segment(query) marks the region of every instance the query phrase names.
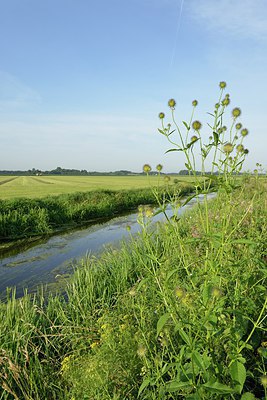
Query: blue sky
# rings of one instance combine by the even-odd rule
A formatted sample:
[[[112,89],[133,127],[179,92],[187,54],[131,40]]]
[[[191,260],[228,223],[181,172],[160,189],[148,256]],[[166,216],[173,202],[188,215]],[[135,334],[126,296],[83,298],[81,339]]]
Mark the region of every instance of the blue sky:
[[[265,126],[267,82],[267,0],[101,0],[0,0],[0,130],[1,148],[0,169],[52,169],[56,167],[86,169],[90,171],[112,171],[122,169],[141,171],[144,163],[149,163],[153,167],[159,163],[163,164],[165,172],[175,172],[184,168],[184,159],[180,153],[164,154],[169,147],[166,141],[157,131],[159,124],[158,113],[162,111],[168,114],[167,102],[170,97],[177,100],[176,114],[178,121],[190,119],[191,103],[195,98],[200,102],[195,117],[203,122],[203,133],[209,135],[207,124],[210,120],[206,112],[212,112],[219,94],[218,83],[223,80],[227,82],[227,90],[232,98],[229,113],[234,106],[239,106],[242,111],[241,123],[250,130],[245,143],[250,152],[244,168],[253,170],[257,161],[266,168],[267,131]]]

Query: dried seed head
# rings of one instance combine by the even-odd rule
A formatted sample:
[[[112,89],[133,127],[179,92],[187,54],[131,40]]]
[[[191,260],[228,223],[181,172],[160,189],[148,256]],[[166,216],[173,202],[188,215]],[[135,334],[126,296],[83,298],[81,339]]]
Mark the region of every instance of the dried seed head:
[[[248,154],[249,152],[248,148],[247,150],[246,148],[244,151],[244,154]]]
[[[160,171],[158,172],[162,171],[163,167],[161,164],[158,164],[156,167],[157,171]]]
[[[198,137],[194,135],[194,136],[191,137],[191,142],[196,142],[198,139]]]
[[[227,86],[225,81],[221,81],[219,84],[219,86],[222,90],[223,89]]]
[[[164,119],[165,118],[165,114],[162,112],[160,112],[159,115],[158,115],[160,119]]]
[[[242,128],[242,124],[241,123],[237,123],[235,126],[236,129],[239,130]]]
[[[193,100],[192,102],[192,106],[195,107],[198,105],[198,101],[197,100]]]

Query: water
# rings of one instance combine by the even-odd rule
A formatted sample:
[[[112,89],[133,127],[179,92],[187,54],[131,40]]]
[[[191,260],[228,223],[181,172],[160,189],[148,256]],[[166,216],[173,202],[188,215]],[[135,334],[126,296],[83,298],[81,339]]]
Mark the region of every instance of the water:
[[[26,288],[30,291],[34,291],[38,285],[56,282],[58,278],[72,272],[74,267],[78,265],[80,260],[90,254],[96,255],[108,246],[118,246],[120,241],[140,231],[140,226],[137,222],[138,214],[136,212],[129,215],[118,217],[104,223],[99,223],[90,227],[57,235],[50,238],[24,251],[21,251],[17,254],[0,259],[0,295],[4,295],[7,287],[16,287],[17,297],[21,296]],[[183,212],[194,205],[198,201],[195,197],[187,205],[179,210],[179,215]],[[162,213],[153,217],[153,222],[164,220],[165,218]],[[166,211],[169,217],[173,214],[170,206]],[[200,201],[204,198],[201,194],[199,197]],[[127,229],[128,225],[131,228],[130,233]],[[209,198],[215,194],[210,194]]]

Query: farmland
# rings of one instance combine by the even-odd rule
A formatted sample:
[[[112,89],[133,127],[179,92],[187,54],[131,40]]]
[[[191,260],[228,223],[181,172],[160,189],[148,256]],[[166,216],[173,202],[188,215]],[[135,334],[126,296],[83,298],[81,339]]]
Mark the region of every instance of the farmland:
[[[53,196],[61,194],[68,194],[78,192],[83,192],[101,190],[123,190],[127,189],[131,190],[135,189],[146,188],[152,185],[164,184],[164,177],[152,176],[148,178],[141,175],[139,176],[74,176],[4,176],[0,176],[0,199],[11,199],[24,197],[29,198],[39,198],[47,196]],[[193,177],[179,176],[171,177],[171,181],[177,179],[180,183],[192,181]]]

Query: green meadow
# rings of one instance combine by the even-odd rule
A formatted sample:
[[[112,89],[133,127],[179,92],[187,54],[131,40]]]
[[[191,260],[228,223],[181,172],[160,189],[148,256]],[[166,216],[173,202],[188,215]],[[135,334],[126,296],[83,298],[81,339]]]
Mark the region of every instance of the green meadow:
[[[20,176],[16,177],[12,176],[0,176],[0,199],[11,199],[24,197],[29,198],[39,198],[47,196],[53,196],[61,194],[68,194],[78,192],[83,192],[101,190],[132,190],[136,189],[147,188],[151,185],[164,185],[164,179],[162,176],[159,180],[158,176],[150,176],[149,179],[145,176],[138,176],[54,176]],[[182,183],[186,183],[192,181],[193,177],[181,176],[178,175],[171,178],[172,182],[175,179]]]

